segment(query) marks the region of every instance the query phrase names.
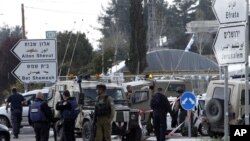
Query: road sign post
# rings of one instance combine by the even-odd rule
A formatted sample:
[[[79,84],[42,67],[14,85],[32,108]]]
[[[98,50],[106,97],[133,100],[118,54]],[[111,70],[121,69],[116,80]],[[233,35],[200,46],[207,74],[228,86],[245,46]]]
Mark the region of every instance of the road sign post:
[[[242,22],[246,22],[248,16],[246,14],[248,6],[247,4],[247,0],[214,0],[212,9],[213,9],[215,15],[220,24],[226,24]]]
[[[188,135],[189,137],[193,136],[191,134],[192,120],[191,116],[192,118],[192,111],[194,108],[196,104],[196,99],[195,95],[191,92],[184,92],[181,97],[180,99],[180,103],[183,109],[186,110],[187,110],[189,118],[188,124],[189,122],[188,131]]]
[[[56,39],[57,35],[57,32],[55,31],[46,31],[46,39]]]
[[[31,83],[29,82],[36,83],[52,83],[56,82],[56,74],[57,66],[55,61],[51,62],[22,62],[14,69],[12,73],[16,78],[25,83]]]
[[[54,61],[57,60],[56,40],[54,39],[34,39],[30,40],[20,40],[11,50],[11,51],[21,62],[28,61],[46,60],[50,60]]]
[[[239,63],[244,63],[245,61],[246,40],[245,35],[246,30],[246,26],[244,25],[238,25],[236,26],[228,26],[219,28],[219,30],[216,37],[213,48],[214,48],[216,58],[219,64],[222,65],[232,64]]]
[[[249,9],[248,4],[249,6],[249,0],[245,0],[246,2],[247,7],[246,12],[247,10],[246,15],[247,18],[246,23],[246,30],[245,34],[246,32],[245,38],[246,42],[245,59],[245,77],[246,75],[245,80],[245,124],[248,125],[249,125],[249,80],[248,76],[249,76],[248,70],[249,64],[248,58],[249,54],[249,17],[248,19],[249,13],[248,14]]]
[[[229,115],[228,108],[228,94],[227,96],[228,90],[228,65],[238,63],[245,63],[245,97],[246,95],[245,104],[245,119],[247,126],[249,123],[249,99],[248,82],[249,84],[248,77],[248,61],[249,33],[248,21],[249,11],[249,0],[214,0],[212,8],[216,17],[220,24],[219,32],[217,34],[217,38],[214,43],[214,51],[216,55],[217,60],[220,66],[224,66],[225,74],[224,102],[224,112],[225,110],[224,119],[224,141],[228,141],[228,134],[229,136],[228,129],[228,113]]]
[[[229,129],[229,124],[228,126],[229,121],[229,117],[227,116],[229,116],[228,107],[228,98],[229,100],[228,95],[228,66],[224,66],[224,70],[225,74],[224,79],[225,84],[224,82],[225,85],[224,90],[224,108],[227,109],[223,112],[225,112],[224,117],[224,131],[225,135],[224,140],[227,141],[228,141]]]
[[[25,84],[34,83],[55,83],[57,79],[57,55],[56,40],[54,39],[33,39],[31,40],[20,40],[11,50],[11,51],[21,62],[12,72],[13,75],[19,80]]]

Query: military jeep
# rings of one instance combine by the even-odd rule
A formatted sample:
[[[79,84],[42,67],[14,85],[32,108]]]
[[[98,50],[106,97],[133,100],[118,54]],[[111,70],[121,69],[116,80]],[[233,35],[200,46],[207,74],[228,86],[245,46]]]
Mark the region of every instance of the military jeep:
[[[214,137],[222,137],[224,134],[224,84],[224,80],[215,80],[210,82],[208,86],[205,103],[205,109],[206,117],[209,123],[209,128],[208,132],[209,136]],[[243,125],[245,120],[244,118],[245,114],[245,81],[237,80],[229,80],[228,83],[228,99],[229,125]]]
[[[79,107],[81,110],[76,120],[76,124],[75,125],[76,129],[76,133],[82,135],[83,141],[89,141],[93,135],[92,132],[94,109],[95,100],[97,95],[96,90],[96,85],[101,83],[97,81],[88,81],[84,80],[80,82],[76,80],[67,80],[65,81],[61,81],[57,82],[53,88],[54,94],[54,100],[49,102],[52,107],[55,107],[56,101],[61,100],[61,95],[64,90],[69,90],[72,96],[76,97]],[[105,83],[107,88],[106,93],[113,98],[115,106],[115,114],[112,125],[112,135],[118,135],[123,138],[123,140],[133,141],[137,141],[141,140],[142,136],[141,131],[138,120],[139,116],[139,110],[134,109],[130,109],[128,105],[128,101],[126,99],[122,86],[112,83]],[[54,110],[54,116],[59,119],[60,115],[58,111]]]

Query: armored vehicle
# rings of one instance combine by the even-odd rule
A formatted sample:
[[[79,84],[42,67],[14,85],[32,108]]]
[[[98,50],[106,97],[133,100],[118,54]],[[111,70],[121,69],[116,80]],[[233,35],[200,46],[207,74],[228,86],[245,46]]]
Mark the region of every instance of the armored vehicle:
[[[101,83],[97,81],[88,81],[84,80],[80,81],[74,80],[66,80],[64,81],[60,81],[55,84],[51,89],[51,93],[50,94],[54,97],[49,103],[50,106],[55,109],[55,104],[56,106],[57,101],[61,100],[61,95],[64,90],[69,90],[71,95],[77,99],[79,107],[81,110],[77,118],[75,126],[76,128],[76,133],[81,134],[84,141],[89,141],[91,138],[93,130],[92,129],[94,109],[95,100],[97,96],[96,89],[96,85]],[[112,125],[112,135],[117,135],[121,136],[124,140],[133,141],[137,141],[141,140],[142,135],[141,133],[141,129],[139,125],[139,110],[135,109],[131,109],[128,105],[128,101],[126,99],[124,91],[122,87],[114,83],[105,83],[107,88],[106,93],[113,98],[115,106],[115,110],[116,110]],[[55,118],[59,119],[60,115],[59,111],[54,110],[54,114]],[[60,135],[60,127],[57,127],[58,132]]]
[[[205,103],[205,111],[207,119],[209,123],[209,128],[208,132],[211,137],[217,136],[218,137],[222,137],[224,133],[224,84],[224,80],[213,80],[215,81],[210,81],[207,91]],[[245,121],[244,116],[245,118],[245,81],[237,80],[233,80],[233,79],[228,81],[228,104],[229,110],[228,108],[229,125],[243,125]]]

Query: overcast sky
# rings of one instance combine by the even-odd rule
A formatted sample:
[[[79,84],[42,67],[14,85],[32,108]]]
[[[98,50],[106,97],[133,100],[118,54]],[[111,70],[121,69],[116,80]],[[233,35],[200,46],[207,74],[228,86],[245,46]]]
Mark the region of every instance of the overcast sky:
[[[102,36],[100,32],[94,29],[100,26],[97,21],[98,16],[103,12],[102,7],[107,7],[109,0],[0,0],[0,28],[4,23],[10,26],[21,25],[21,5],[23,2],[25,13],[25,26],[27,34],[28,39],[45,39],[45,31],[63,31],[67,30],[76,32],[77,31],[81,31],[86,33],[88,38],[95,49],[99,46],[97,40]]]

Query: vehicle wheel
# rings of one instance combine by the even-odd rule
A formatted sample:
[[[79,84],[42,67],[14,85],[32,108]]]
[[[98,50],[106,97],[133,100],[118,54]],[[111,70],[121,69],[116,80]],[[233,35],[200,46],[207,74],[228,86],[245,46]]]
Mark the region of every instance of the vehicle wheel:
[[[224,110],[224,101],[222,100],[216,99],[212,99],[209,101],[208,102],[206,106],[206,111],[205,109],[207,118],[208,119],[210,123],[214,123],[219,122],[223,120]]]
[[[9,141],[7,136],[3,135],[0,135],[0,141]]]
[[[203,136],[207,136],[208,134],[208,124],[206,123],[201,123],[199,126],[198,130],[201,135]]]
[[[90,136],[92,136],[91,130],[92,132],[91,127],[91,123],[89,121],[85,121],[87,122],[84,122],[82,131],[82,135],[83,141],[91,141],[91,138],[94,138]]]
[[[142,131],[140,127],[136,127],[138,128],[132,128],[127,136],[127,140],[130,141],[141,141],[142,137]]]
[[[222,133],[214,132],[209,129],[208,131],[208,135],[212,138],[221,138],[225,135]]]
[[[2,124],[8,127],[9,129],[10,125],[10,122],[9,121],[6,117],[2,116],[0,116],[0,124]]]

